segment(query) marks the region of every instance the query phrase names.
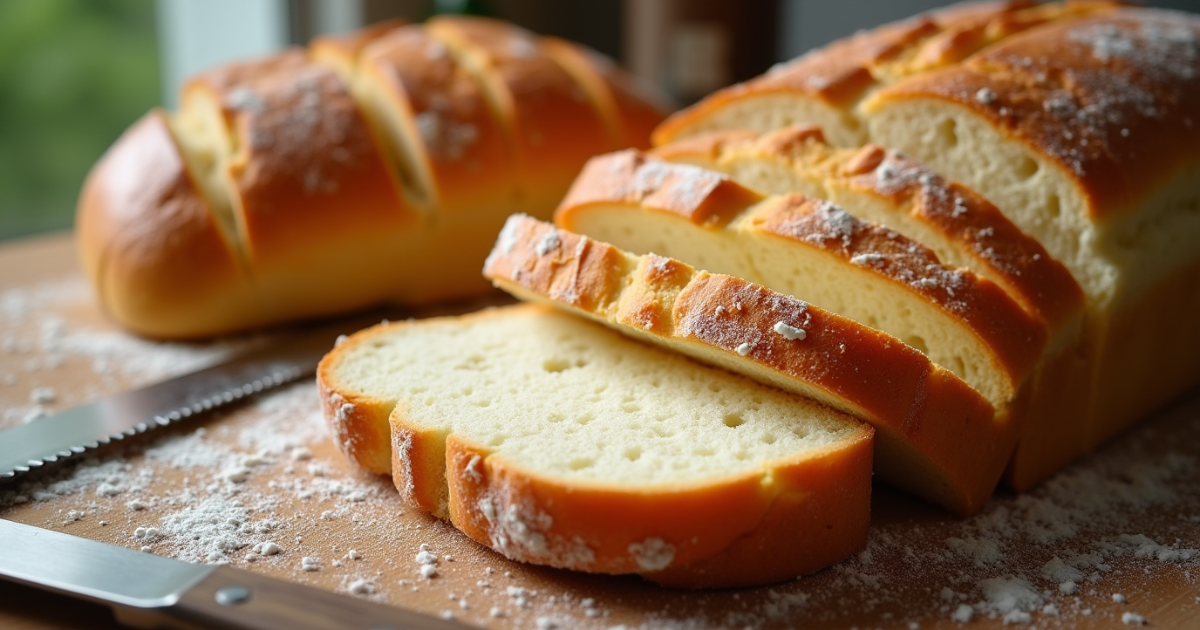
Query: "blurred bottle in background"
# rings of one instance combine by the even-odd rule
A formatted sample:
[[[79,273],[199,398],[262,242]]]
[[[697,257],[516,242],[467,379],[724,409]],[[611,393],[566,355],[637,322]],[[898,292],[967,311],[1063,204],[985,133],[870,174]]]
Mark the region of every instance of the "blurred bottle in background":
[[[648,83],[659,86],[681,104],[692,103],[718,88],[759,75],[777,61],[779,10],[779,0],[624,0],[622,34],[624,63],[633,73]]]

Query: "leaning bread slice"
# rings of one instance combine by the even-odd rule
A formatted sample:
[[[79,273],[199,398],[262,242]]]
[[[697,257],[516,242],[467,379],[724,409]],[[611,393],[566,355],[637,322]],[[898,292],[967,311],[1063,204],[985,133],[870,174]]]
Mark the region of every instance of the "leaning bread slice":
[[[872,428],[818,404],[629,339],[586,320],[545,307],[526,305],[484,311],[467,316],[380,325],[352,336],[324,358],[317,373],[326,413],[342,446],[347,437],[338,421],[362,401],[391,401],[391,448],[395,484],[405,500],[453,523],[470,537],[514,560],[591,572],[635,573],[665,584],[693,587],[749,585],[786,579],[822,568],[855,552],[865,543],[869,517]]]
[[[586,167],[555,215],[557,225],[637,253],[653,252],[682,260],[699,268],[747,279],[785,294],[797,296],[896,337],[928,355],[931,360],[955,373],[987,398],[999,410],[1005,410],[1040,357],[1046,338],[1045,328],[995,284],[967,270],[944,267],[932,250],[893,231],[858,219],[831,203],[793,194],[765,198],[716,172],[652,159],[632,150],[594,158]]]
[[[874,469],[886,482],[910,491],[963,515],[974,512],[986,502],[1000,477],[1017,436],[1016,427],[966,383],[899,340],[809,304],[737,278],[709,274],[672,259],[651,255],[636,257],[608,245],[524,216],[511,216],[483,271],[497,286],[522,299],[545,302],[596,319],[628,335],[659,344],[692,357],[805,396],[870,422],[878,430]]]

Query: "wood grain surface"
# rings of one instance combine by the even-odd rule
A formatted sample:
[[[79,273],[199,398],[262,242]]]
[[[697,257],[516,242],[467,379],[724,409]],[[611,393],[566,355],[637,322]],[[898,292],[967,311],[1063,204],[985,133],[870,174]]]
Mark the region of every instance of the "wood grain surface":
[[[586,575],[513,563],[401,502],[387,479],[362,474],[345,461],[324,435],[314,385],[307,381],[185,426],[173,428],[54,471],[51,476],[0,485],[0,517],[171,557],[225,563],[255,572],[490,628],[898,628],[1124,628],[1141,621],[1152,628],[1200,628],[1200,396],[1180,401],[1029,493],[1017,496],[1000,492],[978,516],[961,519],[876,484],[870,544],[860,555],[812,576],[757,589],[682,591],[660,588],[636,578]],[[0,245],[0,428],[204,365],[283,333],[268,331],[202,343],[162,343],[131,337],[104,319],[76,267],[70,235],[62,234]],[[116,628],[104,609],[0,582],[0,627],[25,629]],[[423,547],[438,557],[433,576],[423,578],[417,555]],[[263,542],[275,542],[280,552],[264,554]]]

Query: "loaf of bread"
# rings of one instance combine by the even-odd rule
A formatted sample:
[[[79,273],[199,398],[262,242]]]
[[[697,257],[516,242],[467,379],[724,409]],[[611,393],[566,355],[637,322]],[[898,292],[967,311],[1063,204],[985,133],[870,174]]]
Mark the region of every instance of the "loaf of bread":
[[[340,448],[358,461],[391,458],[394,482],[404,500],[452,523],[470,537],[514,560],[592,572],[637,574],[666,585],[690,587],[746,586],[787,579],[823,568],[864,546],[869,518],[873,429],[814,402],[637,342],[578,317],[536,305],[522,305],[456,317],[380,325],[349,337],[322,360],[317,374],[322,403]],[[387,409],[380,439],[359,440],[363,408]]]
[[[151,112],[124,134],[95,167],[83,187],[76,222],[81,261],[105,310],[120,324],[147,336],[170,338],[207,336],[297,319],[335,314],[386,301],[414,304],[468,297],[490,290],[478,273],[491,242],[508,215],[518,211],[548,217],[584,161],[597,152],[647,144],[649,130],[662,119],[662,109],[599,55],[565,41],[540,37],[501,22],[477,18],[435,18],[423,26],[386,23],[349,36],[320,39],[308,50],[290,50],[272,58],[218,68],[195,77],[184,88],[179,113]]]
[[[1045,326],[1025,311],[996,284],[968,270],[945,267],[929,248],[879,225],[858,219],[830,202],[795,194],[764,197],[716,172],[650,158],[632,149],[591,159],[554,216],[557,225],[636,253],[655,253],[675,258],[701,269],[742,278],[806,301],[887,333],[927,354],[934,362],[955,373],[982,394],[999,411],[1004,412],[1040,357],[1046,343]]]
[[[1200,339],[1188,319],[1200,304],[1200,180],[1200,16],[1093,1],[1041,5],[1013,2],[963,5],[864,33],[782,65],[758,79],[721,91],[673,117],[655,131],[658,144],[717,129],[753,129],[760,132],[802,122],[819,124],[834,145],[853,147],[872,141],[918,159],[941,175],[974,188],[1070,271],[1085,295],[1082,329],[1071,365],[1055,371],[1066,382],[1058,422],[1034,426],[1019,447],[1008,478],[1013,487],[1026,488],[1200,381]]]
[[[836,202],[852,214],[893,229],[930,247],[945,264],[967,268],[999,285],[1046,328],[1048,340],[1042,356],[1015,403],[1024,434],[1007,473],[1011,485],[1022,487],[1057,469],[1064,457],[1089,451],[1086,436],[1067,421],[1089,405],[1088,366],[1076,352],[1081,341],[1085,296],[1070,272],[1035,239],[1021,231],[995,207],[971,189],[948,180],[912,159],[874,144],[857,149],[836,149],[825,143],[819,128],[799,125],[761,134],[749,131],[710,131],[656,148],[651,155],[719,171],[752,188],[779,194],[797,191]]]
[[[868,422],[876,428],[875,473],[886,482],[920,495],[959,514],[972,514],[990,498],[1017,437],[1016,427],[963,381],[899,340],[810,304],[738,278],[699,272],[679,261],[653,255],[635,257],[605,243],[577,235],[527,216],[510,217],[483,271],[499,287],[524,300],[544,302],[604,323],[626,334],[814,400]]]

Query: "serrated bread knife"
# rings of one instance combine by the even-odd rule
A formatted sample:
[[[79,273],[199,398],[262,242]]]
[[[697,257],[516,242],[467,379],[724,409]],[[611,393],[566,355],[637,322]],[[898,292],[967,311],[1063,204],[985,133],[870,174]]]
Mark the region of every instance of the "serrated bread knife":
[[[468,627],[459,623],[264,576],[226,566],[197,565],[0,519],[0,575],[15,581],[111,606],[120,623],[138,628],[270,630],[326,630],[330,629],[393,630],[461,630]]]
[[[322,630],[336,628],[442,630],[467,628],[459,623],[296,584],[225,566],[196,565],[0,519],[0,577],[111,606],[121,623],[141,628],[272,630]],[[100,446],[193,417],[313,374],[321,357],[334,345],[338,336],[380,321],[375,314],[317,327],[224,363],[147,387],[114,395],[0,433],[0,481],[83,454]]]
[[[270,344],[266,347],[214,366],[141,388],[108,396],[91,403],[68,409],[23,425],[0,432],[0,479],[13,477],[54,462],[79,456],[95,448],[211,411],[313,374],[319,361],[333,346],[339,334],[349,333],[379,321],[381,317],[373,314],[322,325]]]

